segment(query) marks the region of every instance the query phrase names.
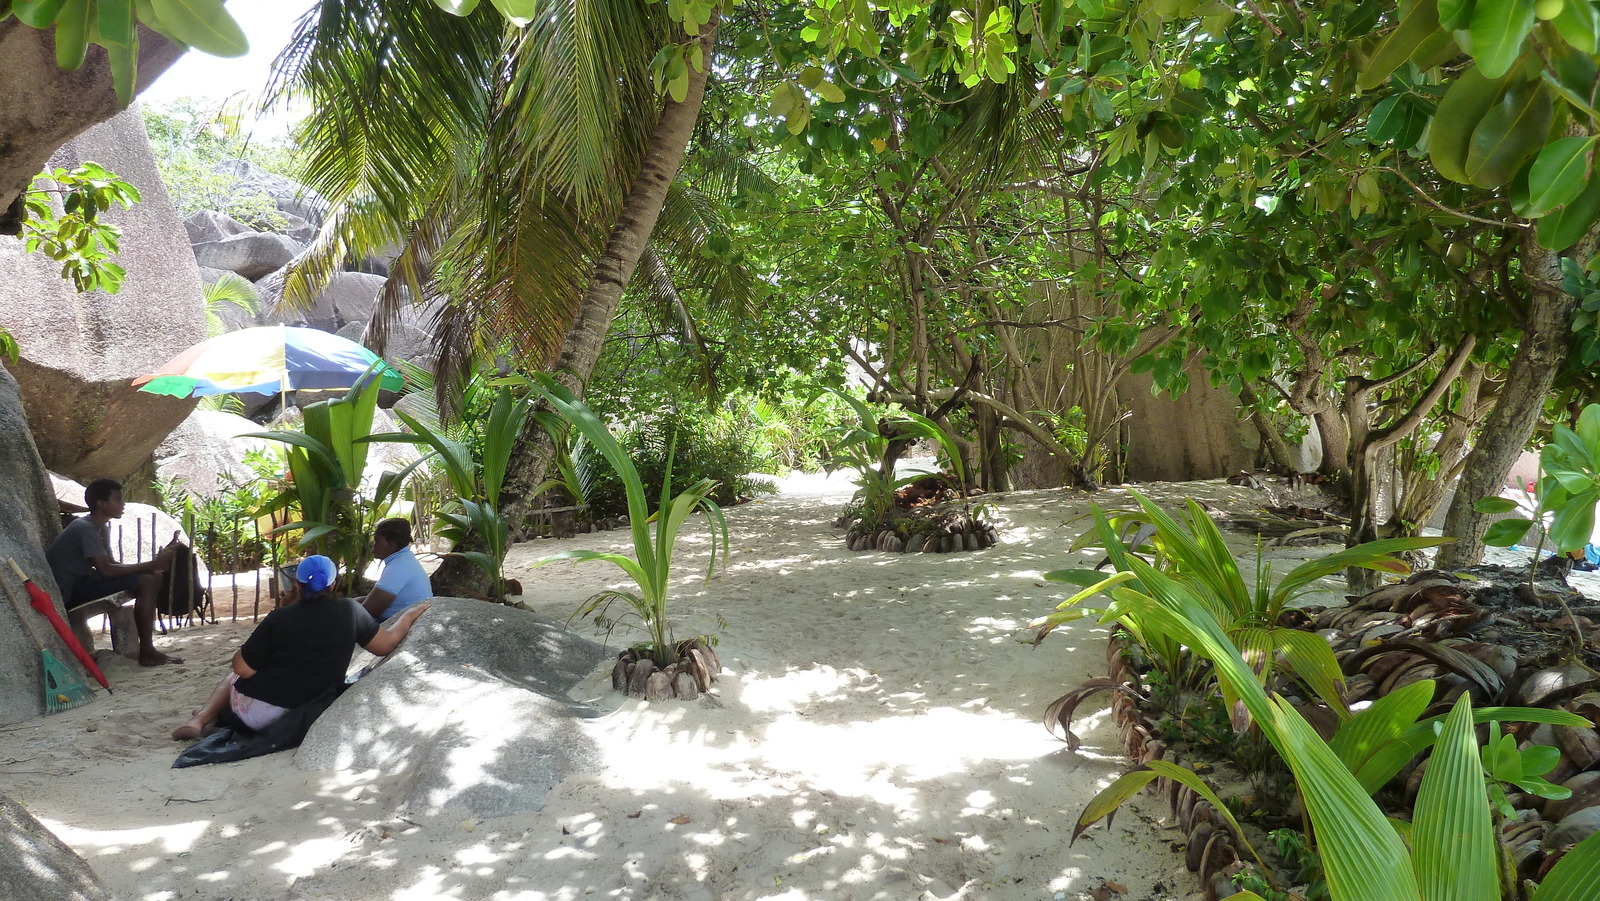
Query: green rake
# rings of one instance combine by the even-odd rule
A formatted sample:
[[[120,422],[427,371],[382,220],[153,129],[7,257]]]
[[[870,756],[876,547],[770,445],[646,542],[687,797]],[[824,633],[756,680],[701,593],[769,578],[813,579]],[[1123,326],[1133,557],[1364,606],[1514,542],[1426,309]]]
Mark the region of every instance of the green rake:
[[[10,586],[0,579],[19,619],[34,643],[40,650],[46,713],[51,714],[82,706],[94,700],[93,692],[82,679],[61,663],[44,645],[27,610]]]

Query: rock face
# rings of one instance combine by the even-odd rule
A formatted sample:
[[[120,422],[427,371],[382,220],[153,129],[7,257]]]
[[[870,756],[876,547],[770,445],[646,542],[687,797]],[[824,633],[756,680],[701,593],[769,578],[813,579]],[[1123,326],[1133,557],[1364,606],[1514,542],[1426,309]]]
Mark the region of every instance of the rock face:
[[[184,219],[184,225],[191,244],[197,244],[219,241],[230,236],[253,232],[251,227],[222,213],[209,210],[201,210]]]
[[[100,901],[112,896],[86,862],[13,799],[0,794],[0,868],[0,897],[33,901]]]
[[[479,817],[490,818],[541,809],[549,788],[572,772],[597,766],[593,745],[573,719],[598,713],[569,699],[567,691],[609,657],[600,645],[574,634],[555,621],[514,608],[457,598],[437,598],[413,629],[405,644],[346,692],[313,726],[294,761],[302,769],[375,769],[402,775],[406,805],[419,810],[463,808]]]
[[[0,365],[0,471],[6,474],[0,481],[0,567],[6,557],[15,559],[24,571],[49,590],[54,588],[43,549],[60,529],[50,482],[27,424],[16,380]],[[0,601],[0,723],[9,723],[43,714],[40,652],[20,623],[10,600]],[[22,592],[8,566],[0,572],[6,591]],[[47,647],[63,662],[72,659],[54,638]],[[30,897],[5,893],[0,882],[0,897]],[[45,636],[48,626],[38,631]]]
[[[290,219],[291,228],[309,226],[313,229],[320,226],[327,204],[318,194],[287,178],[266,171],[252,163],[241,160],[229,160],[217,165],[217,171],[238,178],[233,190],[233,196],[247,198],[262,195],[270,199],[283,214],[303,220],[304,226]]]
[[[332,275],[325,289],[309,307],[302,311],[283,307],[284,281],[282,272],[276,272],[256,283],[261,295],[261,308],[275,322],[305,326],[335,333],[352,324],[364,328],[372,313],[385,280],[383,276],[354,272],[339,272]]]
[[[99,162],[135,185],[145,199],[130,210],[112,210],[103,215],[123,229],[119,262],[128,274],[120,294],[78,293],[60,275],[59,266],[40,254],[26,254],[20,241],[0,236],[0,322],[11,331],[21,347],[21,360],[14,371],[41,456],[50,469],[85,480],[102,475],[123,478],[142,469],[156,445],[193,409],[193,402],[139,392],[129,384],[134,377],[154,370],[186,347],[205,337],[200,280],[184,229],[160,180],[138,110],[132,109],[66,143],[52,164],[70,166],[89,159]]]
[[[227,270],[253,281],[261,278],[288,264],[302,249],[300,244],[288,236],[262,232],[246,232],[192,245],[194,256],[199,266],[211,269]]]
[[[1129,376],[1121,393],[1130,400],[1132,438],[1128,456],[1128,478],[1143,481],[1179,481],[1220,478],[1253,468],[1259,438],[1247,421],[1239,419],[1237,398],[1227,391],[1209,386],[1204,371],[1196,367],[1189,369],[1190,388],[1174,401],[1165,394],[1153,398],[1150,393],[1151,379],[1147,374]]]
[[[244,417],[225,412],[197,409],[158,446],[155,453],[158,477],[178,482],[186,492],[207,498],[219,496],[227,476],[242,483],[255,478],[255,473],[244,464],[245,454],[253,449],[265,450],[282,446],[263,439],[237,437],[243,434],[264,431],[266,427]]]

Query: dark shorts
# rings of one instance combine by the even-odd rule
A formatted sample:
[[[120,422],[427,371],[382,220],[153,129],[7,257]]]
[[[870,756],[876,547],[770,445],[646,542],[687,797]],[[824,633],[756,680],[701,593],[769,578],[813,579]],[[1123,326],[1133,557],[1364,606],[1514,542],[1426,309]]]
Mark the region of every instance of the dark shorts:
[[[134,574],[111,578],[103,577],[94,571],[79,580],[75,586],[71,598],[67,599],[65,605],[69,610],[123,591],[138,595],[140,575]]]

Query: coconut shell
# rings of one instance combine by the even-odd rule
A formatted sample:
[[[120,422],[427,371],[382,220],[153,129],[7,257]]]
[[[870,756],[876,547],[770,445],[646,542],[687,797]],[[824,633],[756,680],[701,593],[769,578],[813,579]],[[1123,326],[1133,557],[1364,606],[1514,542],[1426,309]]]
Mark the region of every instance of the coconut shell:
[[[1556,824],[1547,835],[1545,846],[1551,849],[1564,848],[1578,843],[1600,829],[1600,807],[1589,807],[1573,812]]]
[[[613,690],[620,691],[626,691],[628,687],[628,672],[629,662],[619,657],[613,668],[611,680]]]
[[[628,687],[629,695],[644,695],[649,678],[656,671],[653,661],[648,658],[644,658],[637,661],[630,669]]]
[[[1600,735],[1595,729],[1584,727],[1555,726],[1553,730],[1556,740],[1555,744],[1579,771],[1588,770],[1600,757]]]
[[[664,672],[658,671],[650,674],[647,680],[643,694],[644,699],[648,701],[663,701],[673,698],[673,680]]]
[[[699,693],[698,687],[695,677],[688,672],[679,672],[672,682],[672,692],[679,700],[697,700]]]
[[[1600,772],[1582,772],[1559,784],[1573,792],[1572,796],[1566,799],[1545,801],[1542,810],[1544,818],[1554,822],[1558,822],[1577,810],[1589,807],[1600,806]]]
[[[1198,872],[1204,859],[1206,848],[1216,830],[1212,824],[1206,823],[1199,826],[1190,833],[1185,850],[1185,864],[1191,872]]]
[[[1529,706],[1540,706],[1548,699],[1560,695],[1570,696],[1600,684],[1600,678],[1591,670],[1573,661],[1562,666],[1538,671],[1529,676],[1516,691],[1518,703]]]
[[[890,532],[886,537],[883,550],[892,553],[899,553],[903,551],[904,547],[904,542],[901,537]]]

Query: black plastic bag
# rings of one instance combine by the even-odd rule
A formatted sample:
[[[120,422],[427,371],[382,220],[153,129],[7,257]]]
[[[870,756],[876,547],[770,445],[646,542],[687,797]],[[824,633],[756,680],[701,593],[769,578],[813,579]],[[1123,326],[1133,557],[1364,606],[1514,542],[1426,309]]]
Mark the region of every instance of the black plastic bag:
[[[298,747],[314,722],[343,692],[347,685],[341,681],[311,701],[290,710],[261,731],[252,730],[240,723],[230,710],[225,710],[219,720],[225,727],[187,748],[174,760],[173,769],[246,759]]]

